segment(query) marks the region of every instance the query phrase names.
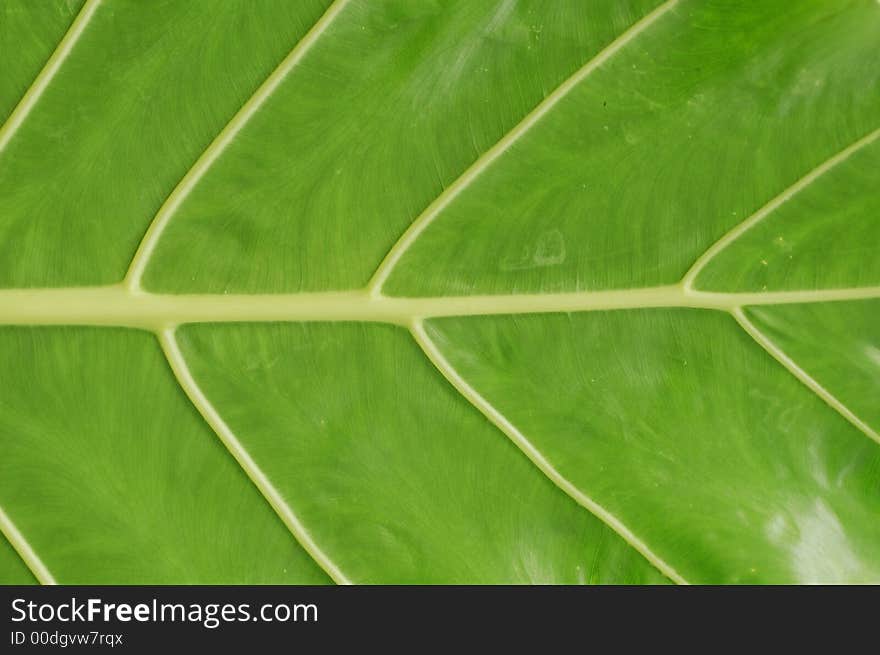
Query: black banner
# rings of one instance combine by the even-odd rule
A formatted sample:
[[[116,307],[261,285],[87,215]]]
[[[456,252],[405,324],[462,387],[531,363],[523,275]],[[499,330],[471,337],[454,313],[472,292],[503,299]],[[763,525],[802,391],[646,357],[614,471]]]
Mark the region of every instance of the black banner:
[[[0,642],[0,652],[51,651],[76,652],[156,652],[160,650],[209,649],[293,652],[307,646],[325,650],[357,643],[365,647],[403,646],[419,650],[426,646],[470,649],[475,638],[495,644],[549,651],[580,643],[578,650],[608,650],[598,646],[609,638],[617,646],[686,644],[707,633],[727,645],[746,639],[776,637],[788,644],[808,636],[815,647],[825,634],[838,647],[855,639],[859,629],[872,629],[876,588],[708,587],[251,587],[60,586],[56,587],[0,587],[5,631]]]

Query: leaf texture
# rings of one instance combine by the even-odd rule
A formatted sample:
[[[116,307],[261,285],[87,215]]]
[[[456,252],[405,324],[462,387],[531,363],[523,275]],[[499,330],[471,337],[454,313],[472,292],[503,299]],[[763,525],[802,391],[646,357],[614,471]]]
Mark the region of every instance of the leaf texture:
[[[12,62],[0,86],[0,367],[4,372],[0,411],[0,582],[85,583],[858,583],[879,581],[880,383],[880,195],[880,4],[873,0],[750,1],[714,0],[488,1],[341,0],[141,3],[128,0],[44,3],[9,0],[0,14],[0,55]]]

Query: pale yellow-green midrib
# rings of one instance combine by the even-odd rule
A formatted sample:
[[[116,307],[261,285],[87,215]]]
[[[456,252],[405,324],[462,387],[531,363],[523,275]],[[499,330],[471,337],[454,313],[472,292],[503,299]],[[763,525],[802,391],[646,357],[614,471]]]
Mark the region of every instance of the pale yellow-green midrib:
[[[540,294],[510,294],[432,297],[393,297],[371,294],[367,290],[334,292],[279,294],[156,294],[131,290],[120,284],[110,286],[0,290],[0,325],[86,325],[128,327],[159,331],[181,324],[225,322],[334,321],[358,321],[381,322],[409,326],[419,319],[437,317],[571,312],[666,307],[702,308],[732,312],[743,306],[809,303],[880,298],[880,287],[863,287],[836,289],[733,293],[708,292],[690,289],[681,284],[629,289]]]

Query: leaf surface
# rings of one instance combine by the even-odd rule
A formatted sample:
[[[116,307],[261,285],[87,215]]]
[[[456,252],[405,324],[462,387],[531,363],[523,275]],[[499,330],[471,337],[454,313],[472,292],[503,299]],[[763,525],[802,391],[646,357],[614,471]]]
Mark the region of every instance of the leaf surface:
[[[880,413],[880,259],[880,62],[880,5],[873,0],[749,1],[693,0],[425,2],[336,0],[152,4],[115,0],[42,4],[14,0],[6,5],[0,53],[14,61],[0,90],[0,279],[0,509],[0,580],[90,583],[764,583],[880,581]]]
[[[0,9],[0,58],[4,63],[4,73],[0,80],[0,116],[5,120],[12,111],[64,35],[82,4],[82,0],[55,3],[45,2],[28,2],[24,0],[9,0]]]

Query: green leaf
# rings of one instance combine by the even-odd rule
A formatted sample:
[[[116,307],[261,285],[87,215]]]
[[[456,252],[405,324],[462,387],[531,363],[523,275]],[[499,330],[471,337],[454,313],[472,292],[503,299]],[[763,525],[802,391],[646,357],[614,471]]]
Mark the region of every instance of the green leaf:
[[[35,578],[28,568],[24,561],[16,552],[7,540],[4,539],[0,541],[0,581],[4,584],[14,584],[23,585],[35,583]],[[4,520],[4,528],[11,537],[21,539],[10,527]]]
[[[485,1],[343,0],[144,3],[128,0],[43,3],[9,0],[0,11],[0,57],[10,61],[0,86],[0,243],[0,531],[0,582],[129,583],[787,583],[880,581],[880,257],[880,59],[880,5],[874,0],[709,0]]]

